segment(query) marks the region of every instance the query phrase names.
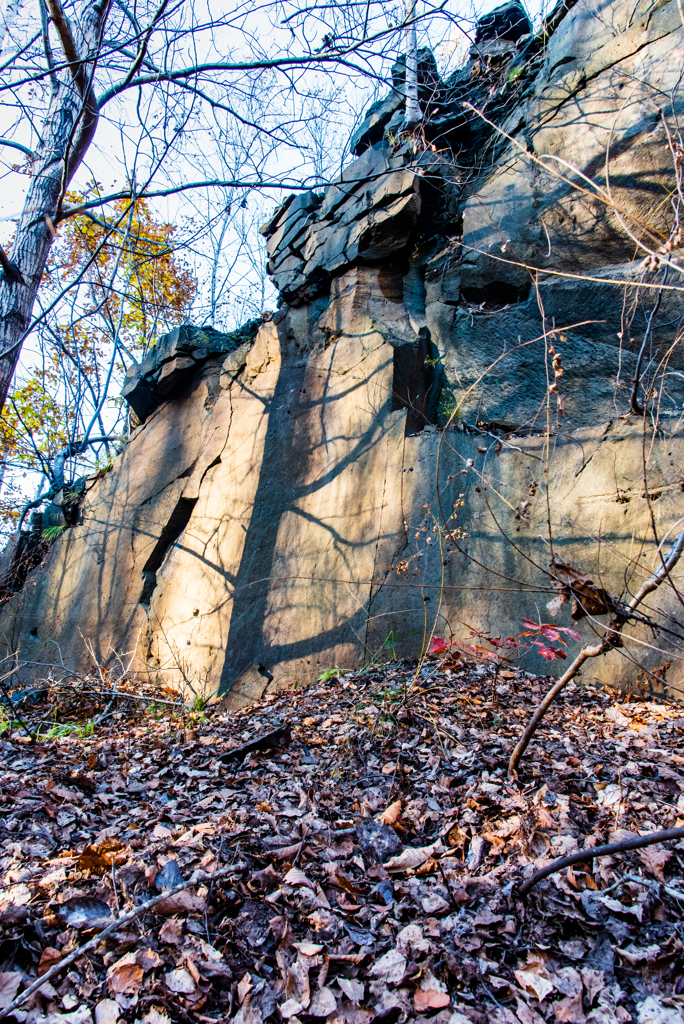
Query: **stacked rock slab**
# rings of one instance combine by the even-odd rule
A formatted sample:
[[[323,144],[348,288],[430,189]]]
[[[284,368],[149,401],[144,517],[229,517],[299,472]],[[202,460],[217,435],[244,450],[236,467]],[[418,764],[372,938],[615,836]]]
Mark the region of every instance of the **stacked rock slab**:
[[[122,394],[130,408],[134,427],[145,421],[149,414],[195,375],[210,356],[233,351],[248,338],[253,340],[259,322],[253,321],[243,327],[241,332],[222,333],[209,326],[198,328],[191,325],[177,327],[162,337],[140,364],[133,363],[128,368]]]
[[[647,419],[629,413],[637,356],[662,278],[636,263],[625,217],[667,237],[676,185],[662,110],[666,95],[681,118],[676,52],[684,51],[684,35],[677,2],[563,2],[534,36],[512,3],[483,21],[466,64],[442,80],[427,53],[421,56],[420,98],[426,121],[418,135],[402,137],[402,66],[354,138],[355,160],[322,193],[302,192],[282,205],[264,227],[271,273],[280,295],[279,310],[252,331],[206,342],[191,330],[166,340],[126,385],[125,394],[140,421],[110,473],[87,484],[76,525],[66,529],[20,592],[6,598],[0,619],[5,644],[31,661],[88,668],[87,639],[101,663],[133,651],[135,671],[168,685],[227,693],[235,706],[272,687],[309,682],[327,669],[420,652],[432,634],[473,642],[469,629],[506,637],[521,631],[521,617],[548,619],[555,590],[547,574],[552,553],[614,594],[632,593],[660,562],[652,527],[666,546],[681,520],[684,462],[680,423],[684,361],[675,341],[682,311],[682,291],[663,290],[645,365],[667,373]],[[587,664],[588,678],[678,691],[683,675],[676,646],[639,624],[628,626],[629,647]],[[665,587],[645,610],[660,622],[678,623],[681,605]],[[600,614],[576,624],[588,641],[607,623]],[[528,656],[528,668],[553,672],[562,664]],[[550,393],[551,360],[560,354],[563,373]],[[571,626],[570,605],[561,606],[558,622]],[[668,287],[683,284],[673,269]]]
[[[405,249],[414,231],[421,209],[418,174],[407,165],[408,147],[394,154],[387,143],[380,142],[342,173],[339,181],[319,197],[310,191],[285,204],[261,231],[267,237],[268,269],[284,301],[297,304],[329,291],[332,276],[359,262],[390,258]]]

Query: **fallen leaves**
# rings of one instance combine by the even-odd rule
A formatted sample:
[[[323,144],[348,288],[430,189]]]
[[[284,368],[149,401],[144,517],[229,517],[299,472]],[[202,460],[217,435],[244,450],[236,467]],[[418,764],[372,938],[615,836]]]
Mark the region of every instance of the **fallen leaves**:
[[[664,826],[684,812],[679,764],[683,721],[674,704],[628,701],[569,684],[567,707],[551,709],[544,745],[533,748],[517,789],[504,777],[507,751],[542,684],[520,673],[468,667],[461,660],[448,669],[428,665],[414,682],[415,667],[388,666],[371,678],[351,675],[314,690],[272,697],[235,715],[213,714],[210,733],[183,747],[163,736],[164,722],[132,727],[133,743],[113,728],[102,738],[66,739],[40,753],[1,740],[8,830],[4,848],[0,923],[22,960],[1,962],[15,996],[93,934],[100,945],[44,984],[20,1012],[32,1024],[153,1024],[230,1019],[238,1024],[286,1021],[370,1024],[377,1017],[404,1024],[417,1016],[444,1024],[530,1024],[650,1024],[674,1024],[663,985],[682,988],[678,891],[684,891],[682,851],[670,845],[582,864],[539,885],[523,907],[514,886],[554,856]],[[157,894],[162,902],[101,941],[99,929]],[[170,896],[166,892],[201,872],[212,877]],[[68,798],[44,786],[52,772]],[[287,747],[258,739],[275,733],[286,743]]]
[[[48,946],[42,951],[37,969],[37,973],[39,977],[46,973],[52,966],[60,961],[63,955],[62,952],[52,947]]]
[[[205,900],[201,897],[187,890],[176,893],[161,901],[154,908],[154,913],[161,916],[173,916],[188,913],[192,914],[202,912],[205,906]]]
[[[667,864],[673,855],[672,851],[661,848],[658,844],[638,851],[639,858],[642,862],[658,881],[665,883],[664,869]]]
[[[368,972],[370,977],[378,979],[388,984],[398,985],[403,981],[406,971],[408,961],[405,955],[397,949],[393,949],[386,953],[375,962]]]
[[[161,942],[166,944],[177,945],[181,943],[182,929],[182,924],[177,918],[173,917],[164,923],[160,929],[158,935]]]
[[[165,975],[165,983],[169,991],[179,994],[194,994],[196,987],[196,981],[188,970],[184,968],[178,968]]]
[[[384,866],[388,872],[403,872],[409,869],[415,869],[430,859],[436,853],[444,852],[444,847],[440,840],[426,847],[408,847],[400,854],[389,859]]]
[[[126,858],[125,846],[117,840],[111,837],[105,837],[101,842],[94,845],[86,845],[79,855],[78,864],[81,869],[96,872],[111,870],[112,866],[124,862]]]
[[[14,999],[17,993],[22,980],[22,976],[21,972],[13,971],[0,972],[0,1010],[7,1008]]]
[[[389,805],[383,813],[379,814],[377,820],[382,824],[388,826],[395,825],[401,816],[402,808],[402,801],[399,799]]]
[[[128,953],[108,969],[107,978],[110,992],[113,996],[119,994],[128,995],[136,994],[141,988],[144,976],[143,968],[136,963],[136,953]]]
[[[527,966],[523,969],[514,971],[514,975],[522,989],[531,993],[541,1003],[555,988],[555,984],[551,979],[544,959],[532,955],[528,960]]]
[[[450,1000],[446,985],[435,977],[431,972],[427,971],[422,977],[414,995],[413,1005],[416,1011],[421,1012],[443,1008],[449,1006]]]
[[[116,1024],[121,1015],[121,1011],[117,1002],[113,999],[105,998],[99,1001],[95,1008],[95,1024]]]
[[[83,930],[102,931],[113,921],[110,906],[102,900],[95,897],[85,896],[76,896],[54,906],[54,912],[64,925],[74,928],[78,931]]]

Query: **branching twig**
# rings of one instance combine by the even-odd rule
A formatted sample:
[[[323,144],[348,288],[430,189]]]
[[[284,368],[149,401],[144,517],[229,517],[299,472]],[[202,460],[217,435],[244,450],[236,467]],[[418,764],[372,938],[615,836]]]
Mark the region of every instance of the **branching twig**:
[[[518,891],[520,896],[524,896],[539,882],[550,875],[576,863],[598,857],[641,848],[674,839],[684,838],[684,828],[675,828],[625,840],[618,842],[581,850],[576,853],[558,859],[536,872],[520,886]]]
[[[191,886],[209,881],[214,881],[231,873],[234,869],[233,864],[212,873],[203,873],[199,876],[183,882],[165,891],[118,918],[87,942],[66,956],[33,982],[4,1009],[2,1016],[8,1016],[21,1005],[36,991],[85,953],[95,948],[111,934],[153,908],[161,902]]]
[[[677,563],[684,549],[684,527],[672,546],[667,558],[663,559],[661,554],[661,565],[643,585],[626,607],[618,612],[607,628],[602,639],[597,644],[584,646],[578,655],[563,675],[549,691],[533,715],[511,756],[509,764],[509,776],[515,777],[519,762],[535,733],[546,711],[555,698],[578,671],[585,661],[622,645],[621,632],[631,612],[636,608],[647,595],[659,587]]]

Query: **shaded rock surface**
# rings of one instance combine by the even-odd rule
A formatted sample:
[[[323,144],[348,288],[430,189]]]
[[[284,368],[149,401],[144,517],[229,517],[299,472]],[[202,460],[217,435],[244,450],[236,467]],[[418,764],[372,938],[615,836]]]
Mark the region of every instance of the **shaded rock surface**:
[[[20,592],[6,601],[0,623],[7,646],[40,663],[63,657],[77,666],[87,659],[82,638],[92,640],[99,660],[134,651],[136,671],[175,686],[232,692],[235,707],[270,689],[309,681],[333,666],[349,667],[394,652],[417,654],[428,636],[484,630],[504,637],[520,631],[520,616],[549,618],[549,528],[556,553],[614,594],[633,592],[659,563],[651,523],[664,538],[681,518],[684,458],[681,442],[682,357],[674,342],[681,311],[681,292],[663,291],[648,365],[667,359],[669,371],[645,457],[642,417],[629,416],[631,377],[660,276],[642,270],[621,219],[666,233],[674,181],[670,149],[652,90],[677,98],[678,66],[670,57],[684,42],[677,1],[662,3],[566,3],[555,8],[542,34],[508,38],[486,22],[467,63],[444,82],[427,56],[420,62],[425,137],[396,137],[389,125],[401,112],[401,65],[387,97],[371,110],[354,144],[358,156],[324,192],[290,196],[264,226],[271,273],[281,295],[279,312],[243,334],[203,337],[187,328],[161,342],[127,383],[124,394],[141,422],[109,474],[87,485],[76,525],[66,530]],[[588,665],[590,678],[677,688],[683,675],[668,640],[636,624],[627,658],[618,650]],[[646,613],[678,619],[678,600],[663,589]],[[598,189],[578,189],[558,170],[561,159],[597,182]],[[546,376],[556,355],[562,360],[557,403]],[[607,622],[599,618],[579,625],[587,641]],[[604,199],[608,184],[621,216]],[[512,4],[495,17],[517,18]]]
[[[480,44],[492,39],[501,39],[516,42],[522,37],[532,32],[532,25],[522,4],[516,0],[512,0],[486,14],[478,23],[475,36],[475,44]]]

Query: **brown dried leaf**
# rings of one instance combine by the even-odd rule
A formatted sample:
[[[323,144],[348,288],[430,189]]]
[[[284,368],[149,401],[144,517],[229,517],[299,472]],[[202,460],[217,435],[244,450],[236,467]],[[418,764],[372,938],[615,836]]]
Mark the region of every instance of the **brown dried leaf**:
[[[143,950],[138,950],[135,959],[137,964],[142,967],[143,971],[146,973],[151,970],[162,966],[163,961],[157,952],[150,948]]]
[[[165,983],[167,988],[172,992],[177,994],[192,995],[196,992],[196,984],[192,976],[189,971],[183,968],[177,968],[165,975]]]
[[[521,1024],[544,1024],[544,1019],[524,1001],[518,996],[516,996],[517,1005],[516,1008],[516,1015]]]
[[[585,967],[580,970],[581,977],[585,987],[586,997],[588,1005],[591,1006],[596,996],[605,988],[605,978],[604,971],[589,967]]]
[[[658,881],[665,883],[664,868],[673,855],[673,851],[660,848],[656,845],[642,849],[638,851],[639,858]]]
[[[189,956],[186,960],[187,968],[193,979],[196,985],[200,985],[201,977],[198,970],[196,966]]]
[[[400,854],[389,859],[384,866],[388,872],[398,872],[417,868],[426,861],[434,854],[445,852],[441,842],[437,842],[423,848],[409,847],[405,848]]]
[[[337,1003],[334,994],[330,988],[325,986],[315,992],[307,1009],[307,1013],[316,1017],[326,1017],[330,1014],[335,1013],[337,1007]]]
[[[158,935],[161,942],[172,945],[177,945],[181,942],[182,934],[182,923],[175,917],[166,921],[160,929]]]
[[[129,963],[119,963],[110,968],[107,973],[109,989],[112,994],[131,995],[137,994],[141,987],[144,975],[143,968],[136,963],[127,962]]]
[[[571,616],[573,620],[578,621],[587,615],[591,616],[609,614],[615,611],[617,607],[617,602],[605,589],[597,587],[592,580],[568,564],[556,559],[552,565],[558,578],[566,583],[556,583],[559,594],[547,607],[552,614],[557,614],[559,607],[559,601],[565,603],[572,597],[573,602]]]
[[[426,1012],[427,1010],[444,1008],[450,1004],[450,998],[445,984],[438,979],[428,970],[422,977],[419,985],[414,994],[413,1004],[416,1012]]]
[[[377,819],[381,824],[389,826],[394,825],[400,818],[402,810],[402,802],[400,799],[395,801],[387,807],[385,811],[378,815]]]
[[[300,869],[292,867],[286,874],[282,880],[287,884],[295,886],[306,886],[312,889],[315,888],[314,883]]]
[[[46,973],[53,965],[61,960],[63,955],[60,951],[53,947],[48,946],[42,952],[38,966],[38,970],[37,972],[39,977]]]
[[[4,1009],[11,1004],[17,993],[22,980],[22,975],[20,971],[0,972],[0,1009]]]
[[[301,842],[290,846],[276,848],[268,851],[270,856],[276,859],[287,861],[296,856],[302,846]]]
[[[186,890],[183,890],[161,901],[152,908],[152,912],[161,916],[171,916],[184,913],[199,913],[203,911],[205,907],[205,900],[201,897]]]
[[[567,997],[553,1004],[554,1012],[557,1020],[571,1024],[584,1024],[585,1016],[582,1006],[582,995],[581,992],[569,997]]]
[[[111,870],[112,865],[122,864],[126,859],[125,847],[113,837],[106,837],[100,842],[86,846],[79,856],[78,865],[83,870],[89,870],[97,873],[107,870]]]
[[[100,1000],[95,1007],[95,1024],[116,1024],[122,1014],[120,1008],[116,1000],[106,998]]]
[[[406,972],[407,964],[407,960],[406,955],[395,949],[389,951],[376,961],[369,971],[369,976],[376,978],[388,984],[399,985],[403,979]]]
[[[523,989],[533,995],[541,1002],[557,987],[551,978],[543,959],[531,955],[524,969],[514,971],[515,978]]]

